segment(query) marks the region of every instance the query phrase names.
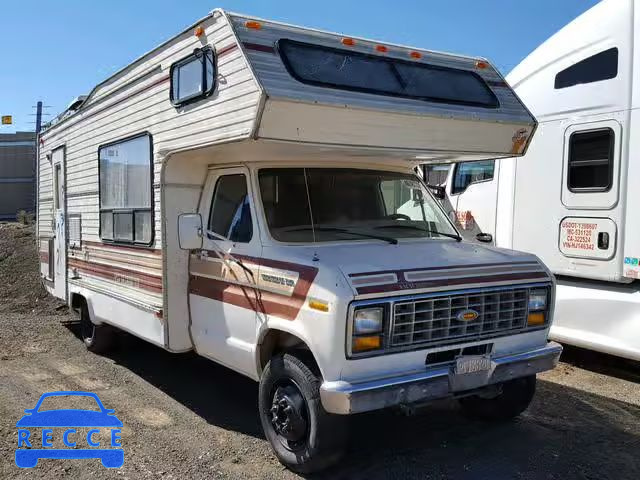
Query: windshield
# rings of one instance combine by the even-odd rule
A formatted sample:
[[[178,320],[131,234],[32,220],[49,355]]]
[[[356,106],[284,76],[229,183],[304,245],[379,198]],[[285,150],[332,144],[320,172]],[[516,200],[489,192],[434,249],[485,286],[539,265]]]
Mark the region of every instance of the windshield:
[[[393,242],[398,238],[437,238],[458,237],[457,233],[438,205],[428,193],[422,183],[414,175],[380,171],[333,168],[275,168],[259,170],[259,186],[268,227],[274,239],[284,242],[320,242],[369,238]]]

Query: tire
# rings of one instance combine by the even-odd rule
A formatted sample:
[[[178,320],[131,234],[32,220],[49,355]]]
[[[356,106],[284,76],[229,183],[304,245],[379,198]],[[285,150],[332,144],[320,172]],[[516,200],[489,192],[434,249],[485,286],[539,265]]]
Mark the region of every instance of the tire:
[[[290,353],[273,356],[262,373],[259,388],[259,413],[264,432],[280,462],[294,472],[304,474],[310,474],[324,469],[336,463],[342,456],[346,447],[348,435],[348,417],[329,414],[322,407],[319,390],[322,380],[317,368],[311,360],[304,361]],[[283,433],[283,425],[288,423],[289,431]],[[290,407],[289,415],[283,411]]]
[[[81,337],[87,349],[92,352],[98,354],[105,353],[112,349],[114,341],[113,331],[110,326],[103,325],[99,326],[94,324],[91,320],[87,304],[83,302],[80,309],[80,329]]]
[[[471,418],[489,421],[506,421],[518,416],[528,408],[534,396],[536,388],[536,376],[533,375],[504,382],[501,386],[501,393],[497,396],[493,398],[485,398],[478,396],[470,396],[459,399],[459,403],[464,414]]]

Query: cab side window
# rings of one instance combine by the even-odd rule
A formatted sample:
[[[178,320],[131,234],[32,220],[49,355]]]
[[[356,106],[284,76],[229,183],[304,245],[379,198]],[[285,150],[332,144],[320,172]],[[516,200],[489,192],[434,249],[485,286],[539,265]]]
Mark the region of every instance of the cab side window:
[[[212,232],[225,237],[234,242],[247,243],[252,240],[253,228],[246,178],[242,173],[218,177],[212,199],[208,223],[208,230]]]
[[[605,192],[610,190],[613,184],[613,163],[615,134],[611,128],[574,133],[570,136],[568,170],[568,189],[573,192]]]
[[[490,161],[464,162],[456,164],[453,179],[451,191],[452,194],[456,194],[461,193],[467,189],[469,185],[480,182],[493,180],[494,176],[494,170],[495,164],[493,160]]]

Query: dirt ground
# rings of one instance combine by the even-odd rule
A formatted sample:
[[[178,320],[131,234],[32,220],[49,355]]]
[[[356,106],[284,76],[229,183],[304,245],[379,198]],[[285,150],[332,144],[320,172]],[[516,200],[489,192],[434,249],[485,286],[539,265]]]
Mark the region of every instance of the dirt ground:
[[[175,479],[198,478],[286,479],[298,478],[275,460],[261,430],[256,408],[257,384],[209,361],[190,354],[171,354],[130,336],[121,335],[119,348],[106,357],[88,353],[76,335],[75,316],[44,295],[39,285],[33,234],[29,228],[0,225],[0,479],[18,478]],[[640,479],[640,364],[568,348],[558,369],[540,376],[537,395],[530,409],[516,421],[499,425],[470,421],[460,415],[453,401],[443,401],[426,407],[415,417],[406,417],[390,411],[354,416],[349,451],[341,465],[315,478],[346,479],[589,479]],[[55,390],[85,390],[97,393],[107,408],[113,408],[123,424],[124,467],[112,470],[103,468],[98,460],[41,460],[35,468],[23,471],[13,464],[18,435],[15,424],[26,408],[32,408],[42,393]]]

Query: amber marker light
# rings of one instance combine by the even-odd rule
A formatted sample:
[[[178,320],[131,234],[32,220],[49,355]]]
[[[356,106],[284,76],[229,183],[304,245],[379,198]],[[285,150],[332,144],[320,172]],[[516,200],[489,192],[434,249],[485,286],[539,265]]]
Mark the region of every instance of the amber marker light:
[[[341,43],[346,46],[355,46],[356,43],[354,39],[349,37],[346,37],[341,39]]]
[[[382,340],[381,336],[378,335],[374,336],[367,336],[357,337],[353,338],[352,345],[352,352],[356,353],[378,349],[380,349],[382,345]]]
[[[320,300],[315,300],[311,299],[308,304],[311,309],[317,310],[323,312],[327,312],[329,311],[329,307],[328,303]]]
[[[414,59],[420,59],[422,58],[422,54],[420,52],[416,51],[411,51],[409,54],[410,57]]]
[[[261,29],[262,26],[260,22],[254,21],[246,21],[245,24],[246,27],[250,29],[254,29],[257,30]]]
[[[475,63],[475,67],[479,69],[484,69],[488,68],[489,65],[488,64],[486,61],[478,60]]]
[[[375,50],[378,52],[383,53],[387,53],[389,49],[388,48],[387,46],[383,45],[376,45]]]
[[[204,30],[202,26],[197,26],[194,31],[194,35],[197,37],[201,37],[204,33]]]
[[[533,312],[535,313],[530,313],[528,316],[528,326],[539,326],[544,325],[545,321],[545,316],[543,312]]]

